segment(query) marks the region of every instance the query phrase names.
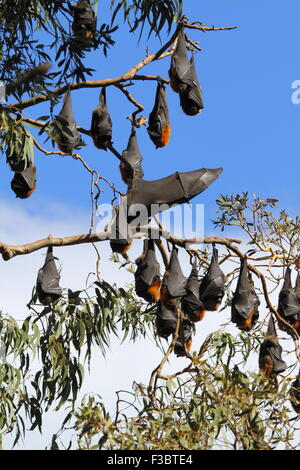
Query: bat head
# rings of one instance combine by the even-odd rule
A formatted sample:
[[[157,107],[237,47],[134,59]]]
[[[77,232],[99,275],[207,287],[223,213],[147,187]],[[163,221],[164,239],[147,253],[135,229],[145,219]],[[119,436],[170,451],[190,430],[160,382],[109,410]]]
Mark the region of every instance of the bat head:
[[[37,280],[36,288],[37,296],[41,304],[45,305],[49,305],[56,302],[61,297],[62,291],[61,287],[59,285],[60,275],[57,269],[54,257],[53,256],[53,251],[52,247],[48,247],[46,258],[43,267],[39,270]]]
[[[11,187],[15,194],[17,198],[24,199],[28,198],[32,194],[36,187],[36,166],[30,165],[24,170],[20,172],[16,172],[11,182]]]

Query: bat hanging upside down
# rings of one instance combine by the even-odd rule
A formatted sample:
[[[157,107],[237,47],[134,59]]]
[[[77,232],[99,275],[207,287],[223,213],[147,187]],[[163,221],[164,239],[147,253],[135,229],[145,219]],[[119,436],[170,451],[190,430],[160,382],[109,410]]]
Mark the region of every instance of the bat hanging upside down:
[[[210,264],[207,272],[203,278],[200,285],[199,290],[199,296],[205,310],[210,311],[215,311],[219,308],[223,298],[225,291],[225,276],[223,272],[222,272],[218,263],[218,251],[213,244],[213,252]]]
[[[15,172],[15,174],[11,182],[11,187],[15,194],[17,198],[24,199],[28,198],[32,194],[36,187],[36,167],[31,164],[24,170],[19,172]]]
[[[246,256],[241,262],[239,278],[237,284],[236,290],[233,297],[231,307],[231,319],[233,323],[235,323],[240,330],[250,331],[257,321],[259,317],[258,309],[260,302],[254,288],[253,282],[248,271]]]
[[[144,241],[144,251],[142,255],[136,260],[137,268],[135,275],[135,289],[138,296],[143,298],[148,302],[153,303],[158,302],[159,299],[161,282],[160,275],[160,266],[156,258],[154,241],[150,239]]]
[[[267,377],[275,376],[285,371],[286,367],[286,363],[282,359],[282,348],[279,343],[276,331],[274,320],[272,315],[271,315],[266,336],[260,348],[259,357],[259,368],[264,372]]]

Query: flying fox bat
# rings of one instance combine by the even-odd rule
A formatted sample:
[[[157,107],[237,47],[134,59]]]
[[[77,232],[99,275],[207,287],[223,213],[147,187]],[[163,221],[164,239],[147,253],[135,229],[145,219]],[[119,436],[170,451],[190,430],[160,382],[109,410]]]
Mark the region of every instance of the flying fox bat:
[[[181,28],[179,33],[175,50],[171,58],[171,65],[169,70],[170,84],[173,90],[177,93],[182,93],[187,89],[188,85],[186,78],[190,79],[190,60],[187,54],[187,50],[186,46],[184,28]]]
[[[259,368],[264,372],[267,377],[275,376],[280,373],[285,371],[286,367],[286,363],[282,359],[282,348],[279,343],[276,331],[274,320],[272,314],[269,321],[268,329],[264,340],[260,347],[259,358]]]
[[[90,39],[94,38],[96,30],[97,19],[89,1],[85,0],[79,0],[76,4],[72,6],[73,14],[73,19],[72,28],[74,35],[80,39]]]
[[[110,239],[110,244],[112,251],[123,255],[130,249],[132,242],[130,227],[127,223],[125,210],[124,209],[124,201],[121,199],[121,203],[116,210],[116,214],[115,214],[111,224],[110,230],[113,235]]]
[[[248,273],[247,262],[246,258],[241,260],[240,271],[235,293],[232,300],[231,309],[231,321],[236,324],[239,329],[246,331],[250,331],[259,318],[258,305],[259,307],[260,302],[254,288],[251,278]]]
[[[142,214],[140,213],[139,223],[143,225],[147,223],[149,218],[155,214],[168,209],[174,205],[188,202],[193,198],[208,188],[212,182],[214,182],[223,170],[222,168],[214,169],[209,169],[204,168],[188,172],[177,172],[167,177],[160,179],[151,181],[137,178],[129,188],[126,195],[129,213],[128,214],[128,223],[132,222],[136,216],[134,213],[135,209],[140,212],[138,205],[143,205],[146,210]]]
[[[295,381],[291,384],[290,397],[290,401],[292,406],[294,410],[297,414],[300,414],[300,370],[299,373],[297,376]]]
[[[213,252],[210,264],[207,272],[203,278],[200,285],[199,290],[199,295],[200,299],[204,306],[204,310],[213,311],[218,310],[224,295],[225,289],[225,275],[221,270],[218,263],[218,251],[213,245]]]
[[[15,174],[11,182],[11,187],[15,194],[17,198],[24,199],[28,198],[32,194],[36,187],[36,167],[31,164],[24,170],[19,172],[15,172]]]
[[[202,90],[198,80],[194,62],[194,54],[190,60],[187,54],[184,29],[182,28],[178,36],[177,44],[171,60],[171,66],[169,72],[171,86],[174,91],[180,94],[180,103],[183,110],[187,115],[193,116],[199,113],[203,108]]]
[[[71,96],[69,88],[65,94],[63,106],[60,112],[56,117],[54,124],[54,129],[53,131],[54,139],[58,144],[60,150],[65,153],[71,153],[73,149],[83,144],[83,142],[77,130],[76,125],[73,114]]]
[[[111,143],[112,133],[112,121],[107,107],[106,98],[106,91],[105,87],[103,87],[100,95],[98,107],[94,109],[93,114],[92,112],[91,134],[94,144],[97,148],[107,150],[108,145]]]
[[[142,255],[136,260],[137,268],[135,275],[135,289],[138,296],[144,298],[147,302],[151,303],[159,301],[159,292],[161,283],[160,274],[160,266],[156,258],[155,251],[154,241],[150,239],[144,241],[144,251]]]
[[[169,141],[170,137],[171,128],[169,120],[169,115],[167,102],[166,97],[166,92],[165,87],[162,82],[158,82],[154,107],[149,116],[149,125],[147,129],[149,135],[151,139],[156,146],[156,148],[163,147],[167,145]]]
[[[120,164],[120,170],[123,181],[128,185],[132,184],[135,178],[143,178],[144,174],[142,167],[142,157],[139,148],[136,135],[134,128],[132,128],[127,147],[122,154],[122,160]]]
[[[176,357],[181,357],[186,356],[186,352],[189,352],[192,344],[192,324],[188,319],[184,319],[181,326],[180,331],[179,337],[177,338],[174,349],[174,353],[178,356]]]
[[[165,339],[174,334],[176,330],[177,320],[178,317],[177,310],[173,304],[170,309],[163,305],[159,299],[158,304],[156,320],[157,335]],[[179,306],[179,302],[177,299],[178,304]]]
[[[300,325],[300,303],[298,299],[295,291],[292,287],[291,280],[291,270],[289,267],[286,269],[283,286],[279,294],[278,311],[281,317],[291,324],[295,329],[299,329]],[[279,322],[279,328],[285,331],[286,327],[281,323]]]
[[[189,277],[187,281],[186,288],[187,294],[183,297],[182,302],[182,309],[186,316],[193,322],[197,322],[203,319],[205,312],[204,306],[200,300],[199,295],[199,291],[200,281],[198,276],[197,263],[195,257],[193,264],[191,272]]]
[[[194,62],[194,54],[191,59],[190,66],[190,78],[189,85],[185,91],[180,94],[180,104],[185,114],[190,116],[194,116],[200,113],[204,107],[203,102],[202,93],[202,89],[200,84],[198,81],[197,75]]]
[[[44,63],[39,66],[30,69],[17,80],[15,82],[11,82],[5,85],[5,90],[6,95],[10,95],[11,94],[17,89],[31,81],[35,76],[45,74],[47,73],[51,66],[51,64],[49,63]]]
[[[61,297],[62,291],[61,287],[59,285],[60,276],[56,266],[55,260],[53,254],[53,248],[48,246],[45,262],[42,268],[38,272],[36,288],[37,297],[42,305],[49,305],[57,301]]]
[[[178,250],[174,245],[173,247],[169,263],[169,264],[163,278],[160,294],[160,300],[162,304],[168,308],[170,308],[169,303],[174,299],[183,297],[186,293],[186,288],[187,280],[183,273],[179,261],[178,254]]]

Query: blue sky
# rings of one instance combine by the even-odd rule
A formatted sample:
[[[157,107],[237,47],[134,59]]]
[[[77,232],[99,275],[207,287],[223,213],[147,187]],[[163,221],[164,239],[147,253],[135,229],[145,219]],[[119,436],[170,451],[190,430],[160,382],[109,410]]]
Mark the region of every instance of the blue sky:
[[[188,31],[189,36],[194,40],[198,40],[203,50],[195,56],[199,80],[202,86],[205,107],[201,115],[194,117],[185,116],[180,108],[178,96],[171,89],[167,89],[172,131],[170,143],[166,148],[156,150],[149,138],[145,127],[138,131],[139,145],[144,158],[145,179],[154,179],[164,177],[176,171],[186,171],[204,167],[211,168],[223,166],[224,171],[220,178],[194,201],[205,204],[205,233],[213,231],[210,221],[215,215],[215,199],[221,194],[248,192],[256,194],[263,198],[272,197],[279,199],[281,207],[293,215],[299,214],[299,163],[300,105],[291,104],[292,83],[300,78],[299,61],[299,26],[300,2],[295,0],[287,2],[229,0],[185,1],[184,12],[191,21],[201,21],[207,25],[239,27],[233,31],[208,32]],[[52,234],[60,236],[87,232],[90,219],[90,177],[80,164],[69,157],[48,156],[35,152],[35,159],[38,175],[38,188],[28,200],[17,200],[10,188],[11,173],[5,163],[5,158],[1,159],[0,212],[3,222],[0,228],[1,241],[19,244]],[[19,257],[8,263],[2,263],[0,273],[5,282],[0,292],[1,308],[19,318],[28,314],[24,306],[28,300],[37,270],[42,264],[44,250],[25,257]],[[90,55],[87,62],[96,69],[92,79],[98,79],[117,76],[144,58],[147,45],[152,53],[160,48],[160,41],[153,37],[148,43],[144,35],[138,45],[138,33],[130,36],[125,25],[114,35],[117,45],[109,51],[106,59],[100,50]],[[131,382],[138,376],[141,381],[146,381],[152,368],[157,365],[159,353],[151,342],[146,344],[142,341],[136,346],[129,345],[125,353],[118,345],[106,359],[105,365],[115,357],[115,365],[125,358],[134,363],[132,370],[116,384],[113,377],[105,381],[106,391],[100,383],[90,389],[108,398],[115,389],[130,387]],[[95,256],[92,247],[67,247],[56,251],[63,264],[62,287],[82,288],[87,274],[94,269]],[[113,141],[120,152],[126,147],[131,125],[126,118],[134,109],[119,90],[111,86],[107,91],[108,106],[113,120]],[[126,189],[119,176],[118,162],[112,153],[95,149],[90,139],[86,137],[87,146],[80,152],[89,165],[114,183],[122,190]],[[86,128],[90,128],[91,114],[98,101],[99,89],[84,89],[72,93],[75,118],[78,124]],[[137,83],[129,89],[145,107],[143,114],[147,117],[153,106],[156,86],[154,82]],[[102,270],[107,280],[114,281],[119,273],[120,281],[124,282],[124,274],[108,264],[110,250],[101,245]],[[201,343],[207,334],[228,318],[227,314],[221,313],[214,316],[215,322],[207,320],[194,342]],[[170,62],[168,58],[149,65],[139,73],[158,74],[167,77]],[[25,115],[35,118],[48,112],[48,104],[26,110]],[[19,299],[12,295],[10,279],[17,277],[20,281],[23,289]],[[107,22],[105,0],[99,9],[100,22]],[[36,448],[41,445],[38,436],[27,445]],[[102,197],[103,203],[111,200],[111,192],[106,192]],[[147,365],[137,362],[139,357],[147,357]],[[139,255],[137,245],[133,250],[132,259]],[[49,151],[52,147],[49,142],[44,145]],[[104,365],[99,362],[96,374]],[[75,264],[73,253],[79,254]],[[57,431],[56,421],[51,431]],[[183,268],[188,272],[189,264]],[[59,112],[61,104],[54,111]]]
[[[297,212],[297,204],[299,197],[299,145],[300,107],[291,103],[292,82],[300,77],[298,66],[298,21],[300,6],[295,0],[290,1],[288,7],[279,2],[264,1],[212,0],[208,2],[185,2],[184,12],[191,21],[199,20],[208,25],[225,26],[236,25],[239,29],[232,31],[202,33],[189,30],[190,38],[199,41],[203,51],[196,54],[196,64],[200,83],[202,84],[205,108],[200,116],[192,117],[186,116],[180,109],[178,95],[168,88],[168,99],[172,129],[171,141],[166,148],[156,150],[149,138],[145,126],[138,131],[139,144],[144,158],[145,178],[152,179],[163,177],[177,170],[186,171],[203,167],[212,168],[222,166],[224,171],[220,178],[204,193],[194,201],[205,204],[206,230],[212,229],[209,220],[214,217],[215,201],[219,194],[228,194],[248,191],[263,197],[275,197],[294,216]],[[90,208],[89,187],[89,176],[82,168],[80,164],[69,157],[46,156],[36,152],[36,163],[38,174],[38,186],[32,197],[25,201],[15,201],[16,205],[36,214],[46,202],[62,202],[77,210],[86,211]],[[125,25],[115,35],[116,47],[111,49],[106,59],[100,50],[91,54],[87,61],[95,68],[94,79],[117,76],[143,58],[147,45],[152,53],[160,48],[159,40],[154,37],[148,42],[145,34],[138,45],[138,33],[129,35]],[[107,90],[108,104],[113,120],[113,139],[118,150],[122,151],[126,146],[131,126],[126,116],[134,109],[119,90],[112,87]],[[118,162],[111,153],[96,149],[87,136],[88,146],[82,149],[81,154],[91,166],[124,190],[124,186],[119,177]],[[72,93],[75,117],[79,125],[89,128],[92,111],[98,102],[98,89],[84,89]],[[152,82],[137,83],[129,90],[145,107],[144,115],[148,116],[153,106],[156,84]],[[2,199],[12,202],[16,199],[10,188],[10,175],[2,158],[1,164],[2,182],[0,191]],[[159,74],[166,77],[170,62],[168,58],[146,66],[140,73]],[[35,118],[48,112],[47,104],[26,110],[25,114]],[[105,9],[99,1],[100,22],[107,21]],[[103,203],[110,200],[110,192],[103,195]],[[44,147],[50,150],[51,146],[48,141]]]

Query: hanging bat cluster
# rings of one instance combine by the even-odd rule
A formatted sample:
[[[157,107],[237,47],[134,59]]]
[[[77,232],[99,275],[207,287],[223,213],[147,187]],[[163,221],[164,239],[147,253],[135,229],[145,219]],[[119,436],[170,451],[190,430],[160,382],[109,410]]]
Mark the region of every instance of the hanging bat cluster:
[[[193,323],[202,320],[206,310],[218,310],[224,294],[224,281],[225,277],[218,264],[217,258],[218,254],[214,246],[212,260],[205,276],[200,280],[199,278],[196,257],[193,262],[191,272],[187,280],[181,269],[178,254],[178,248],[173,246],[169,263],[161,282],[160,273],[159,264],[156,258],[154,240],[146,240],[144,247],[144,253],[136,260],[137,268],[135,275],[135,289],[138,296],[151,303],[157,303],[156,326],[158,336],[166,339],[175,333],[178,325],[178,337],[175,344],[174,351],[177,356],[185,356],[189,353],[192,343],[192,335]]]

